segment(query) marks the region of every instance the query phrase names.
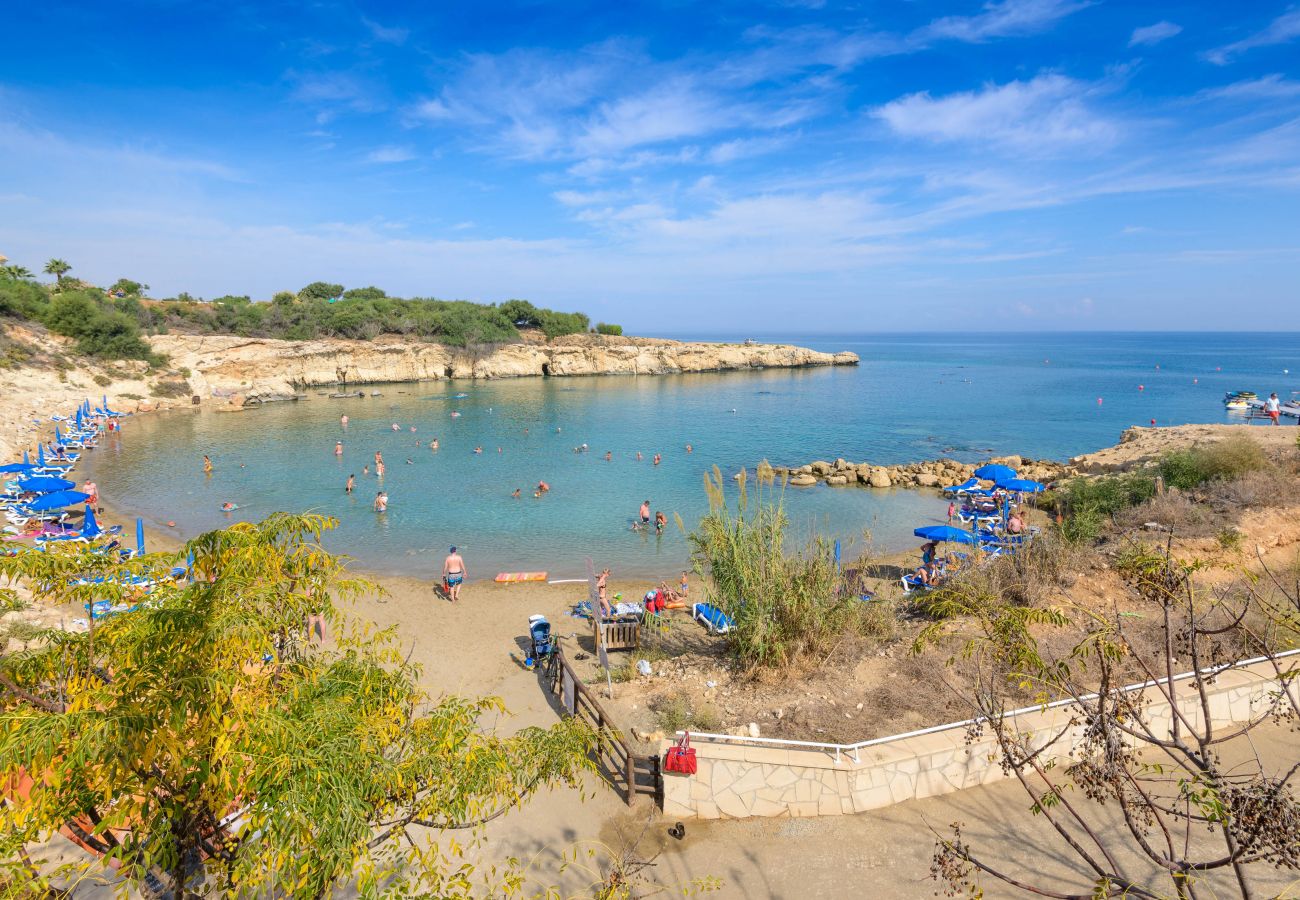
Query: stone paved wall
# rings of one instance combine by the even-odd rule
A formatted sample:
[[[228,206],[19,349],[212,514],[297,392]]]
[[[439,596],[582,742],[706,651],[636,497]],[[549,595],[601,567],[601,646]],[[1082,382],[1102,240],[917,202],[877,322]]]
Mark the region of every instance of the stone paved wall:
[[[995,739],[989,733],[968,742],[966,728],[958,724],[940,731],[889,740],[859,750],[856,762],[851,754],[788,748],[742,739],[728,741],[691,739],[697,753],[697,775],[664,774],[664,814],[676,818],[728,818],[837,815],[863,812],[900,802],[952,792],[1006,778],[998,764]],[[1209,711],[1216,724],[1245,721],[1265,708],[1279,687],[1268,665],[1261,663],[1220,673],[1214,684]],[[1081,726],[1070,724],[1074,708],[1062,707],[1023,713],[1015,718],[1016,727],[1040,744],[1067,727],[1069,732],[1057,743],[1060,758],[1081,743]],[[1169,730],[1173,711],[1154,690],[1146,715],[1154,733]],[[1179,707],[1190,721],[1200,722],[1201,712],[1191,679],[1179,683]],[[661,753],[671,745],[665,740]],[[1300,690],[1294,681],[1289,689]]]

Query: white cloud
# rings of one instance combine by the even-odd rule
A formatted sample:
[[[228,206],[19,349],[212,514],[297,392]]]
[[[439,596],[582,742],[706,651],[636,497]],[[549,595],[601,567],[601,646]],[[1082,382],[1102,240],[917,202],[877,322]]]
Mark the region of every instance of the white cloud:
[[[409,36],[409,30],[401,27],[386,27],[368,18],[363,17],[362,22],[372,35],[373,39],[379,42],[400,45],[404,43]]]
[[[382,164],[391,164],[409,161],[416,158],[416,152],[409,146],[387,145],[372,150],[366,157],[367,162]]]
[[[1132,33],[1128,46],[1130,47],[1155,45],[1175,36],[1184,31],[1181,26],[1168,21],[1162,21],[1152,25],[1136,28]]]
[[[1250,49],[1287,43],[1300,36],[1300,9],[1291,9],[1276,18],[1264,29],[1246,38],[1206,52],[1204,56],[1207,60],[1217,65],[1225,65],[1231,62],[1234,57]]]
[[[1219,100],[1264,99],[1277,100],[1300,96],[1300,82],[1289,80],[1279,73],[1274,73],[1260,78],[1240,81],[1217,88],[1207,89],[1196,94],[1198,99]]]
[[[323,124],[331,119],[339,107],[358,112],[371,112],[380,107],[374,88],[353,73],[342,71],[308,72],[304,73],[291,70],[285,75],[294,85],[291,95],[294,100],[308,104],[327,107],[316,115],[318,124]]]
[[[1114,124],[1092,112],[1085,103],[1089,90],[1087,85],[1057,74],[1043,74],[1026,82],[1018,81],[1000,85],[989,84],[977,91],[963,92],[936,98],[925,92],[907,95],[873,110],[873,114],[902,136],[944,142],[968,142],[998,144],[1024,151],[1046,150],[1069,145],[1105,146],[1117,139],[1118,129]]]
[[[937,19],[913,34],[913,41],[922,43],[936,39],[950,39],[978,44],[993,38],[1033,34],[1046,29],[1061,19],[1090,5],[1080,0],[1003,0],[985,3],[982,13],[972,16],[949,16]]]
[[[582,192],[571,190],[563,190],[555,192],[552,197],[565,206],[574,207],[588,206],[608,203],[619,198],[622,193],[614,191],[596,191]]]

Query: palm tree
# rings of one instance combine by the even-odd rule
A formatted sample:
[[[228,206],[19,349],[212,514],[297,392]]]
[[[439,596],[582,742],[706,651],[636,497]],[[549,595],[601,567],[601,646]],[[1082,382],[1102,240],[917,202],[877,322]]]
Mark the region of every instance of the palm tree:
[[[44,272],[55,275],[58,282],[61,283],[65,274],[71,269],[70,264],[63,260],[58,258],[53,258],[48,261],[44,268]]]
[[[32,278],[32,274],[29,270],[22,266],[16,265],[9,265],[1,267],[0,271],[8,278],[15,280],[27,280]]]

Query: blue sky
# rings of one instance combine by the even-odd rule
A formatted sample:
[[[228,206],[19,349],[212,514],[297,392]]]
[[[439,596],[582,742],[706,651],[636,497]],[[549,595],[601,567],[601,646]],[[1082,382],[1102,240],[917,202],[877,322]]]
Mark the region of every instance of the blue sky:
[[[141,278],[159,294],[270,293],[318,279],[381,286],[396,294],[498,300],[520,296],[646,331],[828,332],[962,327],[1044,329],[1295,329],[1300,257],[1300,4],[1057,0],[802,2],[436,4],[161,2],[18,4],[6,12],[6,51],[0,59],[0,252],[33,269],[57,254],[88,279]]]

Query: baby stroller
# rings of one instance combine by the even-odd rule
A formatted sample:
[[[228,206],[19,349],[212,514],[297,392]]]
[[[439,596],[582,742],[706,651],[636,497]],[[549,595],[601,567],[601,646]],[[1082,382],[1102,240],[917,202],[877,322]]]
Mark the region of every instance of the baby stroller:
[[[531,615],[529,619],[529,629],[531,642],[530,655],[525,661],[525,666],[530,669],[534,668],[540,663],[548,660],[554,651],[554,644],[552,640],[550,624],[543,615]]]

